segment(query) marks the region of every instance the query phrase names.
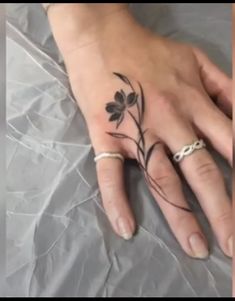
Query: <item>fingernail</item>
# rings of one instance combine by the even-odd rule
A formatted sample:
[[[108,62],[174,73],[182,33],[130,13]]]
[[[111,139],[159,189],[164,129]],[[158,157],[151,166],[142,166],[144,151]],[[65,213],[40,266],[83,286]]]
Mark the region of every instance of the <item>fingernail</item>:
[[[228,240],[228,244],[229,256],[231,256],[232,258],[233,254],[233,236],[232,234]]]
[[[190,245],[195,257],[197,258],[201,258],[202,259],[208,257],[209,253],[208,249],[204,240],[200,234],[199,233],[195,233],[190,236],[189,241]]]
[[[119,218],[117,223],[118,227],[118,231],[121,237],[122,236],[125,240],[129,240],[132,236],[132,231],[130,227],[129,222],[125,219],[121,217],[122,218]]]

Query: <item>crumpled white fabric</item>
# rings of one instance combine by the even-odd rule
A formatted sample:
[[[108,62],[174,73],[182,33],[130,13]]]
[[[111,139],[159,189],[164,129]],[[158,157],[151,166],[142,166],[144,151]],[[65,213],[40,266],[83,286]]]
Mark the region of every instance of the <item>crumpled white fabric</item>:
[[[184,184],[186,196],[193,206],[207,236],[211,247],[211,256],[207,261],[190,259],[180,248],[147,188],[143,177],[134,163],[126,162],[126,184],[139,229],[137,235],[130,241],[125,241],[115,235],[110,227],[103,209],[97,182],[92,148],[84,119],[70,92],[68,78],[63,67],[63,62],[54,43],[44,11],[39,4],[8,4],[7,41],[7,219],[7,272],[8,296],[28,296],[133,297],[210,297],[231,296],[231,260],[225,257],[216,242],[208,224],[189,188]],[[221,68],[230,73],[231,4],[185,4],[133,4],[131,8],[139,21],[159,33],[169,37],[194,43],[204,49]],[[224,173],[229,188],[230,186],[231,170],[222,158],[213,152],[214,156]]]

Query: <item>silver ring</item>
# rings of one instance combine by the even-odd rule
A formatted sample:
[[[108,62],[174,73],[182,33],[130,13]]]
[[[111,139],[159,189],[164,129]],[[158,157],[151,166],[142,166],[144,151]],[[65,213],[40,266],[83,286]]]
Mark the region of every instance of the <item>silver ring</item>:
[[[107,158],[118,159],[122,161],[123,163],[125,159],[124,158],[122,154],[118,153],[106,152],[102,152],[104,153],[101,153],[96,156],[95,155],[94,161],[97,162],[102,159]]]
[[[180,162],[184,157],[189,155],[193,153],[196,150],[202,149],[202,148],[206,147],[206,146],[205,142],[201,139],[199,140],[198,140],[189,145],[185,145],[180,151],[174,154],[173,159],[176,162]]]

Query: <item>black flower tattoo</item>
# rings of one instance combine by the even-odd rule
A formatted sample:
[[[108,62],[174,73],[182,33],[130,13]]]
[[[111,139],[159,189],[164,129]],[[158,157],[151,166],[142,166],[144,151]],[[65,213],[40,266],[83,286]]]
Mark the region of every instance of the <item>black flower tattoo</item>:
[[[128,115],[133,121],[138,131],[139,136],[137,140],[128,135],[124,133],[110,132],[106,133],[117,139],[127,139],[131,141],[136,145],[137,149],[137,157],[140,168],[143,170],[147,181],[150,187],[156,192],[168,203],[178,208],[186,211],[191,212],[191,210],[187,208],[179,206],[168,200],[164,192],[160,186],[148,172],[148,168],[151,157],[156,147],[160,142],[158,141],[149,146],[146,145],[145,136],[147,129],[143,131],[142,126],[145,109],[145,99],[143,89],[140,83],[138,83],[139,89],[138,94],[133,87],[129,79],[125,76],[119,73],[113,73],[118,77],[126,84],[130,87],[132,91],[127,95],[122,89],[116,92],[114,96],[114,101],[107,103],[105,110],[110,114],[109,121],[113,122],[114,120],[116,123],[116,129],[118,129],[124,119],[125,115]],[[133,113],[134,106],[137,112],[137,116]]]
[[[134,92],[129,93],[128,95],[121,89],[121,90],[116,92],[114,96],[114,100],[113,102],[109,102],[106,106],[106,111],[111,114],[109,121],[117,121],[116,129],[117,128],[118,128],[124,118],[125,110],[135,105],[137,101],[138,95]]]

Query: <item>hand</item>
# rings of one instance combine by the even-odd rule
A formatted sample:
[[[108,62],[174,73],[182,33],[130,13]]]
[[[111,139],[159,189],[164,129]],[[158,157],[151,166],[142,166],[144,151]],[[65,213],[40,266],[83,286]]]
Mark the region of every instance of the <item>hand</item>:
[[[153,34],[138,24],[126,9],[120,9],[103,19],[98,21],[81,35],[76,34],[77,26],[70,26],[71,37],[64,39],[58,29],[53,26],[55,37],[64,57],[72,89],[86,120],[95,153],[106,152],[119,152],[126,158],[137,159],[144,173],[149,187],[176,237],[184,250],[188,255],[199,258],[208,257],[208,246],[201,229],[183,194],[181,182],[168,155],[177,153],[184,145],[190,144],[202,137],[206,141],[212,144],[214,148],[232,164],[232,123],[227,115],[231,115],[231,80],[212,63],[204,53],[190,45],[178,43]],[[203,148],[192,153],[180,162],[179,166],[201,205],[225,254],[232,257],[232,230],[231,203],[226,191],[222,175],[207,149]],[[115,232],[127,239],[133,235],[136,227],[133,215],[130,209],[124,187],[122,161],[113,159],[104,159],[97,162],[97,174],[104,207]],[[56,19],[54,11],[51,15],[51,24]],[[216,98],[216,104],[211,100]]]

